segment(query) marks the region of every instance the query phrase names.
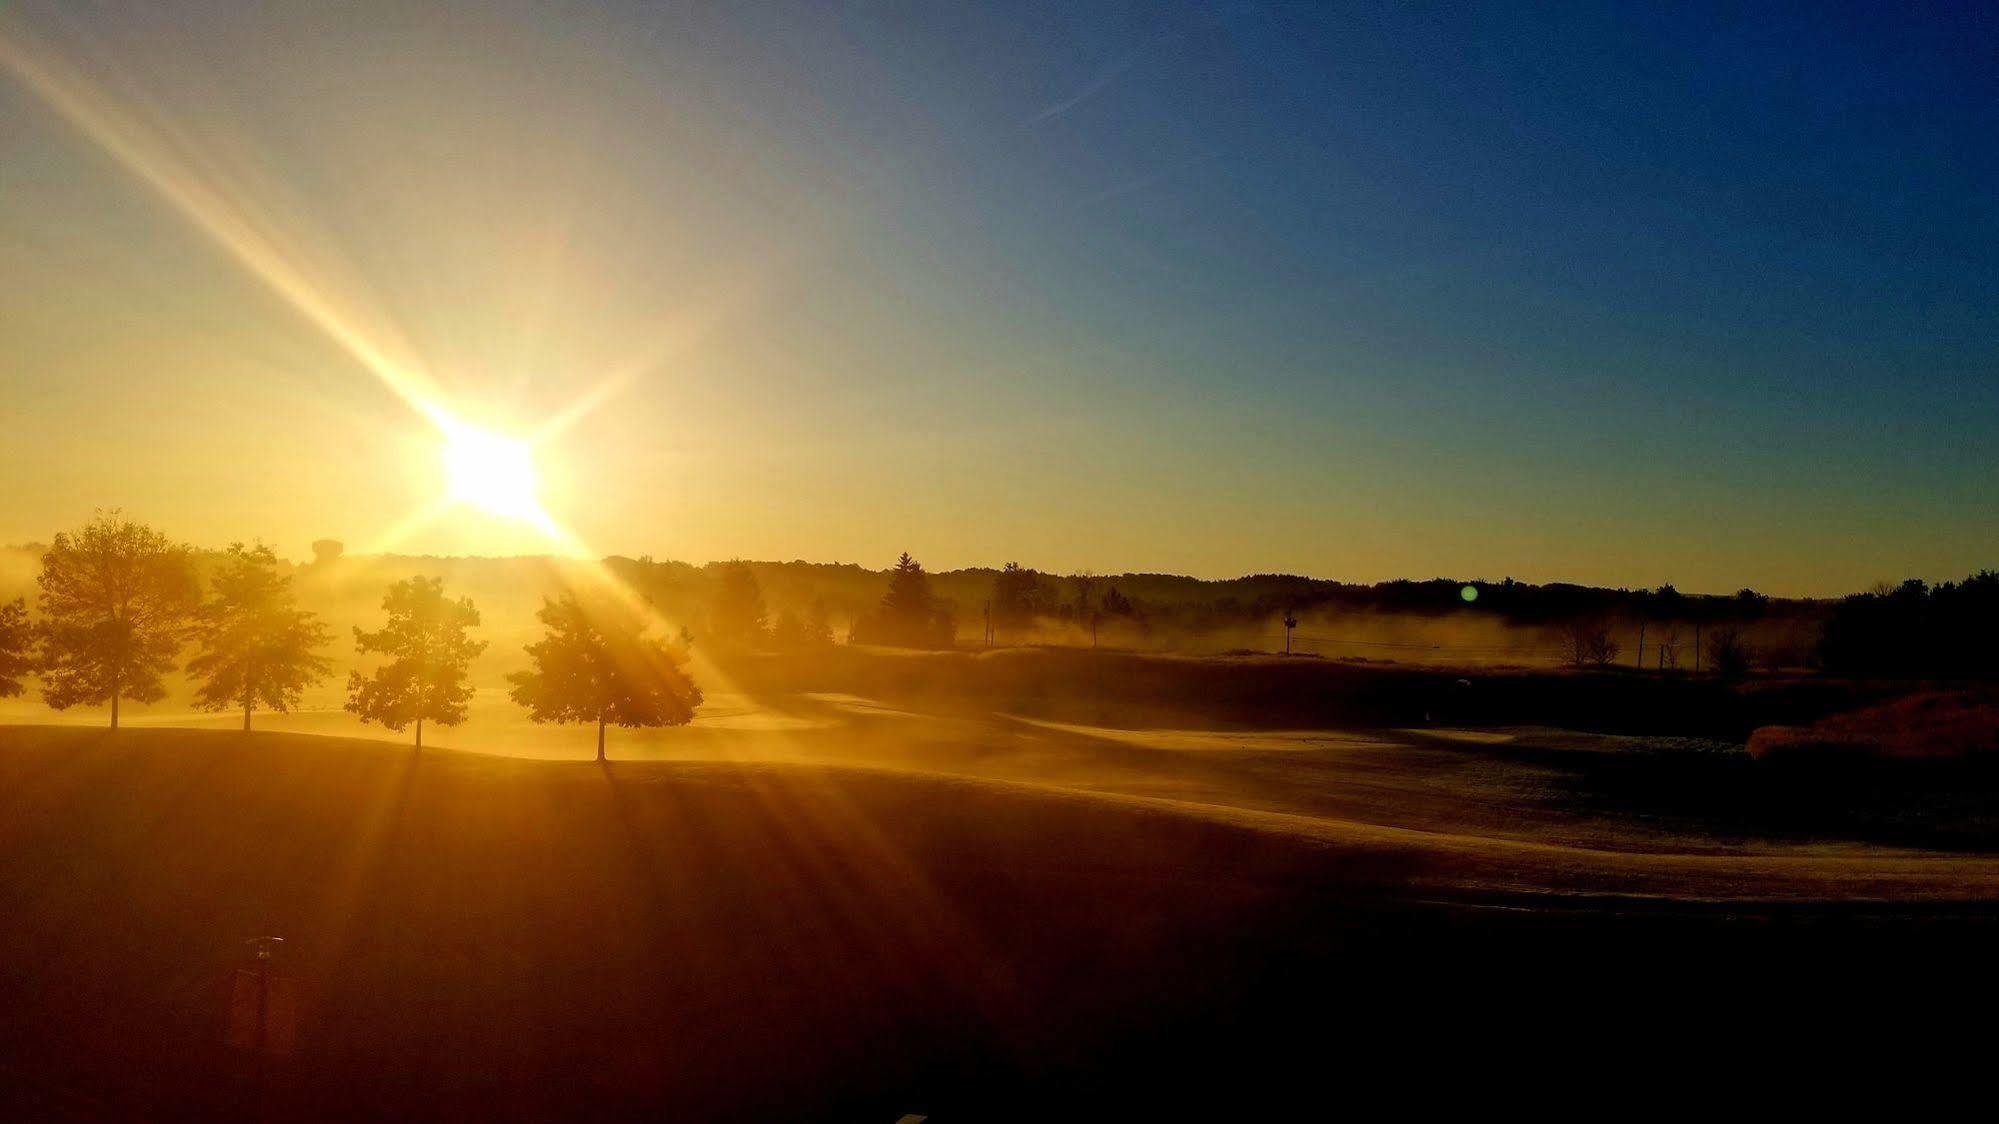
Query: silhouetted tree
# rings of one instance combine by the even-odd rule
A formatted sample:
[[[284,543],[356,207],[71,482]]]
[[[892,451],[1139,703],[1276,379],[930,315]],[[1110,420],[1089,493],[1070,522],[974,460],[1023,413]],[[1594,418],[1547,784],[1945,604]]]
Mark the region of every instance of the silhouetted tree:
[[[441,579],[417,577],[390,585],[381,604],[389,618],[383,629],[370,633],[354,627],[358,653],[379,652],[391,658],[368,677],[357,671],[350,673],[348,709],[366,722],[378,722],[396,733],[414,723],[416,748],[420,748],[424,720],[448,727],[463,721],[472,691],[464,682],[470,660],[484,650],[486,643],[468,639],[466,630],[479,624],[480,616],[470,599],[446,600]]]
[[[547,628],[544,638],[526,647],[533,668],[509,676],[512,700],[528,709],[534,723],[596,722],[598,761],[604,761],[606,725],[634,728],[684,725],[690,721],[703,696],[685,669],[689,657],[686,650],[647,638],[644,618],[615,605],[579,602],[572,593],[545,601],[537,616]]]
[[[771,629],[771,639],[774,646],[786,651],[802,651],[830,645],[833,639],[822,601],[816,599],[810,610],[804,613],[787,610],[780,612]]]
[[[1657,666],[1662,670],[1677,670],[1680,654],[1680,643],[1678,626],[1669,624],[1661,628],[1657,641]]]
[[[1075,595],[1073,615],[1077,620],[1088,620],[1096,610],[1095,592],[1098,582],[1098,578],[1086,569],[1070,576],[1075,589]]]
[[[918,647],[949,647],[953,642],[955,627],[950,607],[937,601],[931,594],[928,579],[920,563],[904,552],[891,572],[889,587],[876,611],[855,620],[850,635],[855,642]]]
[[[1285,631],[1285,654],[1291,654],[1291,641],[1292,633],[1299,622],[1295,610],[1287,608],[1284,613],[1282,620]]]
[[[150,703],[167,694],[160,678],[173,667],[198,590],[187,549],[153,529],[113,513],[101,514],[77,534],[59,533],[44,556],[38,582],[40,591],[43,696],[57,711],[79,704],[111,704],[111,728],[118,728],[121,698]]]
[[[830,646],[833,642],[833,631],[824,598],[814,598],[805,616],[803,637],[809,647]]]
[[[34,630],[28,618],[24,600],[16,598],[12,603],[0,604],[0,697],[12,697],[20,695],[23,690],[21,679],[32,671],[34,666],[33,652]]]
[[[1716,630],[1707,639],[1709,665],[1714,673],[1720,677],[1732,679],[1742,677],[1750,669],[1751,653],[1737,629],[1724,627]]]
[[[1619,645],[1612,637],[1608,626],[1604,622],[1595,620],[1578,620],[1570,623],[1567,631],[1571,663],[1577,666],[1607,666],[1615,659],[1620,649]]]
[[[787,609],[779,612],[770,627],[769,635],[772,646],[780,650],[791,651],[803,647],[804,623],[799,614],[794,611]]]
[[[1036,571],[1022,567],[1017,562],[1007,562],[994,579],[990,601],[992,622],[997,627],[1017,628],[1028,625],[1045,606],[1046,599],[1039,575]]]
[[[1835,606],[1825,623],[1819,654],[1826,669],[1851,674],[1999,676],[1999,646],[1993,638],[1999,634],[1999,573],[1983,571],[1956,582],[1947,582],[1931,587],[1916,579],[1896,585],[1884,583],[1871,592],[1847,597]]]
[[[719,567],[719,584],[710,609],[710,634],[715,638],[728,643],[754,645],[766,638],[766,607],[757,578],[748,564],[740,560],[733,560]]]
[[[323,539],[312,542],[311,547],[316,565],[323,565],[333,562],[342,556],[344,552],[344,545],[341,541],[332,539]]]
[[[1114,617],[1124,617],[1137,615],[1133,602],[1115,587],[1111,586],[1107,589],[1102,600],[1101,608],[1104,615]]]
[[[881,602],[882,611],[891,619],[917,627],[926,624],[934,606],[927,577],[920,563],[905,551],[900,556],[890,575],[890,585]]]
[[[189,674],[202,680],[193,697],[196,707],[210,711],[242,707],[244,731],[250,730],[252,713],[259,702],[272,711],[286,712],[296,706],[305,687],[325,677],[331,664],[313,651],[330,641],[330,634],[313,613],[296,608],[290,587],[291,577],[277,572],[278,561],[272,549],[262,544],[249,548],[240,543],[231,544],[220,569],[211,578],[211,596],[197,609],[194,636],[202,650],[188,663]]]

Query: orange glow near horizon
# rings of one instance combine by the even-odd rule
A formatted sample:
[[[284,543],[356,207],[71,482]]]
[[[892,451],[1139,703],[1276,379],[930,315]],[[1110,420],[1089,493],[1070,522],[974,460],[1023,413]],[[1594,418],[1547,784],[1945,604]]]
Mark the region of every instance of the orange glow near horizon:
[[[446,495],[403,516],[383,535],[378,548],[387,550],[461,507],[533,529],[553,552],[579,558],[594,557],[590,548],[543,507],[534,450],[627,389],[653,362],[632,364],[596,381],[526,441],[466,423],[450,408],[436,378],[415,358],[391,318],[375,308],[365,292],[338,283],[339,274],[297,246],[284,230],[260,221],[269,209],[211,172],[213,162],[196,158],[177,131],[104,91],[53,52],[23,40],[0,37],[0,65],[121,166],[153,191],[236,262],[372,374],[405,405],[437,431],[446,480]]]

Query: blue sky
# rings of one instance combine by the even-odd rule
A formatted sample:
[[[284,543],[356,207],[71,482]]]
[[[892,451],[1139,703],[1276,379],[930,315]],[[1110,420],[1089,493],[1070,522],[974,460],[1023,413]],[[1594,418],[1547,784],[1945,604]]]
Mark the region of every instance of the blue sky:
[[[232,4],[145,23],[132,5],[22,6],[0,22],[153,104],[258,173],[229,182],[250,199],[274,183],[317,252],[333,246],[467,403],[509,394],[525,414],[553,408],[660,313],[747,278],[748,307],[676,371],[648,377],[558,459],[579,483],[571,519],[588,542],[635,554],[880,559],[908,547],[937,565],[997,564],[1373,578],[1441,574],[1827,593],[1900,576],[1954,577],[1999,559],[1999,19],[1989,7],[1609,5],[744,5],[729,13],[696,5],[284,5],[252,18]],[[260,306],[199,238],[19,87],[5,89],[0,230],[37,233],[10,268],[79,270],[84,294],[155,318],[158,289],[189,285],[281,335],[284,310]],[[260,352],[294,379],[366,415],[368,383],[301,340]],[[558,361],[523,373],[508,333],[533,293],[550,293]],[[14,380],[33,381],[76,326],[55,310],[20,325]],[[93,473],[7,515],[15,539],[118,484]],[[243,506],[282,540],[309,534],[293,505],[255,494]],[[308,483],[352,539],[369,531],[336,482]],[[605,489],[595,459],[670,483]],[[225,317],[188,354],[245,351]],[[547,227],[549,256],[517,264],[525,231]],[[173,475],[132,465],[133,492]],[[189,513],[187,535],[225,533]],[[133,272],[169,274],[136,293]]]

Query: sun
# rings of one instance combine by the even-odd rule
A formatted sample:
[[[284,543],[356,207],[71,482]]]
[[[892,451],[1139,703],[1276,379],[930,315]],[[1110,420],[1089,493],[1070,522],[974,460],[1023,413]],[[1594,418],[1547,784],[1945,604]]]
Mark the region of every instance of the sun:
[[[442,454],[451,499],[497,515],[524,520],[537,520],[542,510],[536,495],[538,483],[531,449],[528,443],[471,427],[457,425],[446,434]]]

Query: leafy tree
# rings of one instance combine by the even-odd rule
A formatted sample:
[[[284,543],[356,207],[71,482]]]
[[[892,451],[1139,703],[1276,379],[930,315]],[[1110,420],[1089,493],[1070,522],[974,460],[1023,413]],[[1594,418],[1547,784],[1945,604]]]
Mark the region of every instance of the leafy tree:
[[[202,650],[188,665],[188,671],[203,680],[193,699],[198,708],[217,711],[241,706],[244,731],[250,730],[252,713],[258,703],[281,714],[296,706],[305,687],[324,678],[331,666],[313,651],[330,641],[330,634],[312,613],[295,607],[290,576],[278,573],[278,561],[270,547],[260,544],[250,548],[232,543],[220,570],[213,576],[211,597],[197,610],[195,636]]]
[[[1729,679],[1740,678],[1748,672],[1752,653],[1737,629],[1731,628],[1721,628],[1710,634],[1707,641],[1708,655],[1713,672],[1720,677]]]
[[[172,669],[182,641],[189,611],[199,595],[188,551],[154,529],[112,512],[101,514],[77,534],[59,533],[44,558],[38,579],[42,617],[43,661],[40,669],[46,702],[59,711],[78,704],[111,704],[111,728],[118,728],[121,699],[155,702],[167,693],[160,677]]]
[[[1088,619],[1095,611],[1094,593],[1098,579],[1090,571],[1084,570],[1071,575],[1071,580],[1076,592],[1073,614],[1077,619]]]
[[[1870,592],[1847,597],[1833,607],[1824,624],[1819,653],[1826,669],[1848,674],[1999,676],[1999,651],[1992,639],[1999,631],[1999,574],[1987,571],[1932,587],[1916,579],[1899,584],[1883,583]]]
[[[771,630],[772,643],[782,650],[802,651],[831,645],[833,637],[822,600],[815,600],[810,610],[803,614],[789,610],[781,612]]]
[[[344,552],[344,545],[341,541],[332,539],[321,539],[313,542],[311,546],[314,556],[314,563],[318,565],[327,565],[339,559]]]
[[[757,578],[748,564],[740,560],[733,560],[720,566],[720,582],[710,609],[710,632],[716,638],[726,642],[746,645],[755,644],[765,638],[767,610]]]
[[[527,708],[534,723],[596,722],[598,761],[604,761],[606,725],[637,728],[685,725],[690,721],[703,696],[685,669],[687,650],[647,638],[645,623],[638,615],[607,604],[582,604],[570,593],[545,602],[538,616],[548,630],[542,639],[526,647],[533,669],[511,675],[513,701]]]
[[[1282,623],[1285,630],[1285,654],[1290,655],[1292,646],[1291,641],[1293,631],[1297,626],[1299,622],[1295,609],[1287,608],[1282,616]]]
[[[833,631],[825,600],[821,598],[814,598],[804,619],[803,626],[803,638],[808,646],[814,647],[830,646],[833,642]]]
[[[994,579],[991,595],[992,622],[999,627],[1020,627],[1030,624],[1035,616],[1046,607],[1046,598],[1039,573],[1008,561]]]
[[[348,709],[366,722],[374,721],[397,733],[414,723],[416,748],[420,748],[424,720],[450,727],[463,721],[472,690],[465,682],[469,661],[485,649],[485,642],[469,640],[466,630],[479,624],[479,613],[469,599],[446,600],[441,579],[417,577],[390,585],[381,605],[390,617],[384,628],[372,633],[354,628],[357,652],[386,654],[391,660],[365,677],[358,671],[350,672]]]
[[[33,670],[33,628],[27,616],[24,600],[18,598],[13,602],[0,605],[0,697],[12,697],[20,695],[23,689],[21,678]]]
[[[770,629],[770,638],[773,646],[781,650],[795,650],[803,647],[804,625],[802,618],[794,611],[788,609],[779,612]]]

